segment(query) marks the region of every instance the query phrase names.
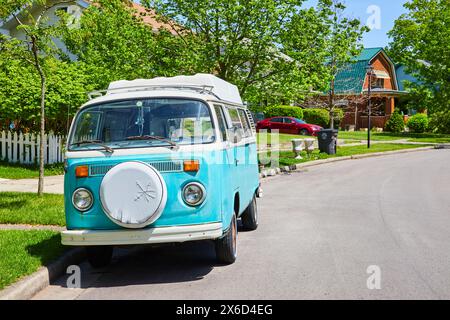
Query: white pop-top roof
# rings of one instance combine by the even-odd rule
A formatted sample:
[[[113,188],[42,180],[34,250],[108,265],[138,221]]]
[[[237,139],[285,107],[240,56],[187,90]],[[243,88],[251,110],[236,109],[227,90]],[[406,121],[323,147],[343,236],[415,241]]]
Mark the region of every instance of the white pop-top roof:
[[[215,76],[210,74],[197,74],[192,76],[159,77],[151,79],[122,80],[113,82],[108,86],[107,94],[121,93],[133,91],[138,91],[155,89],[160,90],[168,89],[185,90],[194,90],[200,93],[214,95],[220,100],[222,100],[238,104],[242,104],[242,100],[240,96],[238,88],[234,85]]]

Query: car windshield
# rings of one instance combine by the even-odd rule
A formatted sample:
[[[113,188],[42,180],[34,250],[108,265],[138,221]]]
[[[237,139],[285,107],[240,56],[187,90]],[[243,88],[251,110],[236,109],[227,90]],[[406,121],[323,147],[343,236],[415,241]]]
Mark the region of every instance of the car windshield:
[[[300,124],[306,124],[306,122],[302,120],[296,118],[295,121]]]
[[[69,141],[69,151],[105,149],[105,146],[112,149],[127,148],[134,148],[154,146],[168,146],[212,143],[215,138],[209,107],[205,103],[193,100],[177,99],[136,99],[124,101],[104,103],[83,109],[76,117],[73,131]]]

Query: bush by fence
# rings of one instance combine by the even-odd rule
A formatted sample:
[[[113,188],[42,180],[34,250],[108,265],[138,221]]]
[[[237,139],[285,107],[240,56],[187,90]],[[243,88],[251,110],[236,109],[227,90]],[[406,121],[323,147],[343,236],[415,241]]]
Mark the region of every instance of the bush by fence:
[[[306,109],[305,108],[303,112],[304,116],[304,119],[302,119],[308,123],[318,125],[325,128],[329,126],[330,121],[330,117],[328,111],[324,109],[310,108]]]
[[[409,118],[407,122],[407,126],[411,132],[418,133],[423,133],[428,130],[429,123],[428,116],[424,114],[419,113]]]
[[[385,131],[395,133],[399,133],[404,131],[405,125],[403,117],[398,111],[395,111],[390,118],[386,123],[385,127]]]
[[[290,117],[294,117],[299,119],[303,119],[303,111],[304,110],[299,107],[289,106],[269,106],[264,109],[264,114],[266,118],[276,117],[279,116]]]
[[[0,160],[13,163],[32,164],[38,163],[39,157],[39,147],[40,139],[39,135],[31,134],[24,134],[15,132],[13,133],[9,131],[2,131],[0,134]],[[64,157],[63,153],[65,137],[51,133],[46,135],[45,134],[44,157],[45,164],[64,163]]]

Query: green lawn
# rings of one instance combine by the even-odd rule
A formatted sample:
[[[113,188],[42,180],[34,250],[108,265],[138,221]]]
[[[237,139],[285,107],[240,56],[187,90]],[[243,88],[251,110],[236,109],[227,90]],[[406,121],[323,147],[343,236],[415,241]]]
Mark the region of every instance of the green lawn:
[[[299,160],[295,158],[293,152],[279,152],[279,166],[287,166],[300,163],[334,157],[340,157],[361,154],[380,152],[391,151],[405,149],[410,149],[419,147],[423,147],[423,145],[416,145],[394,144],[385,144],[381,143],[379,144],[373,144],[371,148],[367,149],[367,145],[344,147],[338,147],[337,154],[335,155],[330,155],[323,153],[319,153],[318,149],[311,154],[312,155],[307,155],[305,151],[302,154],[303,159]]]
[[[26,231],[20,230],[0,230],[0,289],[1,289],[27,275],[31,274],[39,269],[39,267],[46,265],[61,255],[65,249],[61,244],[60,234],[57,232],[42,230],[30,230]]]
[[[33,193],[1,192],[0,195],[0,223],[9,224],[54,225],[65,226],[64,200],[63,195],[45,194],[42,198]]]
[[[421,134],[409,133],[405,133],[371,132],[371,139],[374,141],[385,141],[406,140],[410,142],[437,143],[450,143],[450,134],[441,134],[425,133]],[[345,143],[352,143],[367,140],[367,132],[361,131],[350,132],[348,131],[339,131],[338,138],[345,141]],[[283,147],[290,147],[292,139],[304,139],[308,138],[317,139],[316,137],[287,134],[278,134],[278,143]],[[271,143],[275,134],[267,134],[267,143]],[[257,133],[258,143],[261,141],[262,133]]]
[[[278,134],[278,143],[282,145],[291,144],[291,140],[294,139],[318,139],[315,137],[298,135],[288,134]],[[258,144],[262,139],[262,137],[267,140],[267,143],[272,143],[276,134],[274,133],[269,133],[265,134],[265,138],[263,134],[259,133],[257,134]]]
[[[390,141],[404,139],[413,142],[439,143],[445,143],[450,142],[450,135],[441,134],[425,133],[421,134],[409,133],[395,133],[381,132],[383,133],[371,132],[371,139],[375,141]],[[367,132],[359,131],[351,132],[343,131],[339,131],[338,138],[343,139],[367,140]]]
[[[11,164],[4,162],[0,162],[0,178],[9,179],[20,179],[39,178],[39,171],[38,167],[34,165],[30,166],[23,165],[17,164]],[[45,175],[48,176],[56,175],[60,175],[64,174],[63,164],[55,164],[53,165],[47,165],[45,169]]]

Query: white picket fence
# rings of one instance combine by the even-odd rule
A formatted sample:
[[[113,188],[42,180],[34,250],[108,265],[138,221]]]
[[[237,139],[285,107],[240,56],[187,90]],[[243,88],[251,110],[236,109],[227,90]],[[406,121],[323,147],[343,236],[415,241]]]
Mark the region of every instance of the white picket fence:
[[[0,160],[7,161],[12,163],[31,164],[38,163],[39,157],[39,153],[40,136],[35,134],[24,134],[15,132],[13,133],[9,131],[2,131],[0,134]],[[64,145],[65,137],[51,133],[45,135],[44,154],[44,160],[46,164],[60,163],[64,161]]]

